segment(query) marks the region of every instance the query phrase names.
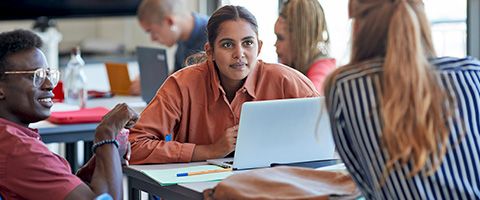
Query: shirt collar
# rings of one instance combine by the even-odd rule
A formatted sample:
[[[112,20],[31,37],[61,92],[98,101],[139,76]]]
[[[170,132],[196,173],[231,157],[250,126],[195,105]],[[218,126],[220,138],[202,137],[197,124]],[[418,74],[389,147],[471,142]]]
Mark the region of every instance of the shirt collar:
[[[217,70],[214,63],[208,59],[207,63],[209,72],[210,72],[211,82],[211,86],[215,100],[219,100],[217,99],[221,97],[221,95],[225,95],[225,93],[221,85],[218,74]],[[247,77],[247,78],[244,84],[240,89],[241,90],[246,90],[246,91],[252,98],[256,98],[255,91],[257,80],[257,78],[260,72],[259,71],[263,62],[262,60],[258,60],[258,61],[254,69],[250,73]]]
[[[20,124],[15,123],[3,118],[0,118],[0,124],[3,124],[8,126],[12,126],[16,128],[21,130],[22,131],[27,135],[31,137],[32,137],[40,139],[40,136],[38,132],[38,129],[33,129],[19,125]]]
[[[251,97],[256,98],[255,92],[257,80],[260,74],[260,69],[263,64],[263,62],[262,60],[258,60],[256,65],[254,69],[251,71],[246,80],[243,87],[242,88],[246,90],[246,91]]]

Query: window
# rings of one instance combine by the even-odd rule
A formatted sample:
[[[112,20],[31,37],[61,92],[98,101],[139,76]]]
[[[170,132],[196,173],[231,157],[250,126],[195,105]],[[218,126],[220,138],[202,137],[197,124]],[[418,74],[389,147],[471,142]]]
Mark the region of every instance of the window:
[[[321,5],[324,10],[330,37],[330,56],[337,60],[337,65],[340,66],[348,63],[350,57],[351,31],[351,21],[348,17],[348,0],[319,0]]]
[[[453,3],[449,0],[424,0],[426,13],[431,23],[431,27],[434,45],[438,56],[450,56],[463,57],[467,55],[467,32],[466,28],[467,8],[467,0],[458,0]],[[331,41],[330,50],[330,55],[337,59],[337,64],[341,65],[345,64],[349,61],[351,40],[351,21],[348,17],[348,0],[319,0],[325,12]],[[230,4],[243,6],[253,13],[257,18],[259,26],[259,37],[264,43],[260,58],[268,62],[277,62],[277,57],[274,46],[276,38],[274,34],[274,24],[278,16],[279,0],[221,0],[222,5]]]
[[[467,13],[466,0],[459,0],[455,1],[447,0],[424,0],[427,17],[428,17],[431,23],[431,27],[434,45],[438,56],[446,56],[465,57],[467,54],[467,47],[466,43],[467,37],[466,23]]]
[[[431,23],[431,27],[434,46],[438,56],[446,56],[465,57],[467,54],[467,47],[466,43],[467,39],[466,25],[467,11],[467,0],[461,0],[453,2],[449,0],[424,0],[426,12],[427,16]],[[348,18],[348,0],[319,0],[325,12],[328,26],[331,37],[331,45],[330,50],[332,57],[336,58],[339,65],[346,64],[349,60],[349,54],[351,42],[351,22]]]

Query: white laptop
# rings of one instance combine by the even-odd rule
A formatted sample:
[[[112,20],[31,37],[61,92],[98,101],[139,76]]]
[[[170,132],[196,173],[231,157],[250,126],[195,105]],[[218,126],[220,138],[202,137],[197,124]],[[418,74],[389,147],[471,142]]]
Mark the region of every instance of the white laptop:
[[[324,160],[333,159],[335,146],[333,141],[328,114],[325,106],[323,97],[316,97],[314,98],[304,98],[262,101],[247,102],[243,104],[241,114],[237,140],[234,158],[230,158],[207,160],[207,162],[225,167],[231,167],[234,169],[245,169],[267,167],[275,163],[291,163]]]
[[[166,50],[164,49],[145,47],[137,47],[136,51],[140,74],[141,92],[142,98],[145,102],[149,103],[168,76],[168,68]]]

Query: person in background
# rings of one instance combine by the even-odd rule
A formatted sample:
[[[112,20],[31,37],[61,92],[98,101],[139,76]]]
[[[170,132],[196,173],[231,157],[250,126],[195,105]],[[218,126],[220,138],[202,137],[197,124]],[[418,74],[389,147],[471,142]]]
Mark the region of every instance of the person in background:
[[[480,199],[480,157],[480,120],[480,62],[473,58],[437,57],[433,46],[429,22],[426,16],[423,2],[419,0],[349,0],[349,15],[353,19],[351,59],[349,64],[338,69],[327,78],[325,92],[336,145],[339,154],[366,199]]]
[[[277,20],[275,24],[274,29],[277,39],[275,44],[279,62],[292,67],[298,70],[307,76],[313,83],[319,92],[323,93],[323,83],[328,74],[336,68],[336,60],[328,56],[329,36],[327,26],[323,9],[318,0],[289,0],[284,2]]]
[[[224,157],[234,151],[241,107],[244,102],[263,100],[291,98],[314,97],[319,95],[310,80],[299,72],[283,65],[267,63],[257,59],[263,43],[258,39],[258,30],[256,18],[244,7],[228,5],[218,9],[212,15],[207,24],[208,42],[205,46],[207,60],[203,62],[190,66],[169,76],[156,95],[142,113],[142,117],[130,133],[129,140],[132,144],[131,164],[184,162],[197,161]]]
[[[137,14],[139,22],[143,30],[150,34],[151,40],[160,44],[171,47],[177,44],[174,65],[174,72],[184,67],[184,60],[190,55],[203,51],[203,48],[207,40],[206,33],[206,25],[208,20],[207,16],[191,12],[187,7],[188,0],[143,0],[138,9]],[[130,92],[133,95],[139,95],[141,91],[139,76],[131,83]]]
[[[17,30],[8,32],[0,33],[0,198],[8,199],[92,199],[101,194],[108,193],[115,199],[122,199],[122,180],[121,159],[120,155],[125,155],[127,150],[123,147],[119,148],[114,136],[124,127],[131,127],[138,117],[134,111],[124,104],[118,105],[104,117],[96,129],[93,149],[95,156],[88,163],[83,169],[90,169],[78,172],[84,177],[88,177],[88,181],[71,174],[67,160],[49,151],[42,141],[37,130],[28,128],[29,124],[48,118],[52,107],[53,89],[59,81],[59,71],[48,67],[45,56],[40,50],[42,43],[41,39],[32,32],[24,30]]]

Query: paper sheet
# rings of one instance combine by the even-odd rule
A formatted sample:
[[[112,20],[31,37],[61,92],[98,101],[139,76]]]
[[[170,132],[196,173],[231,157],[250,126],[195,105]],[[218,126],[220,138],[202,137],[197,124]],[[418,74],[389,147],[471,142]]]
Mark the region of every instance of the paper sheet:
[[[222,180],[233,174],[233,172],[223,172],[198,175],[179,177],[175,176],[179,173],[192,172],[209,170],[218,169],[222,169],[221,167],[213,165],[202,165],[200,166],[196,166],[180,168],[160,170],[140,170],[142,172],[150,177],[156,181],[162,186],[177,184],[198,182],[202,182],[215,181]]]

